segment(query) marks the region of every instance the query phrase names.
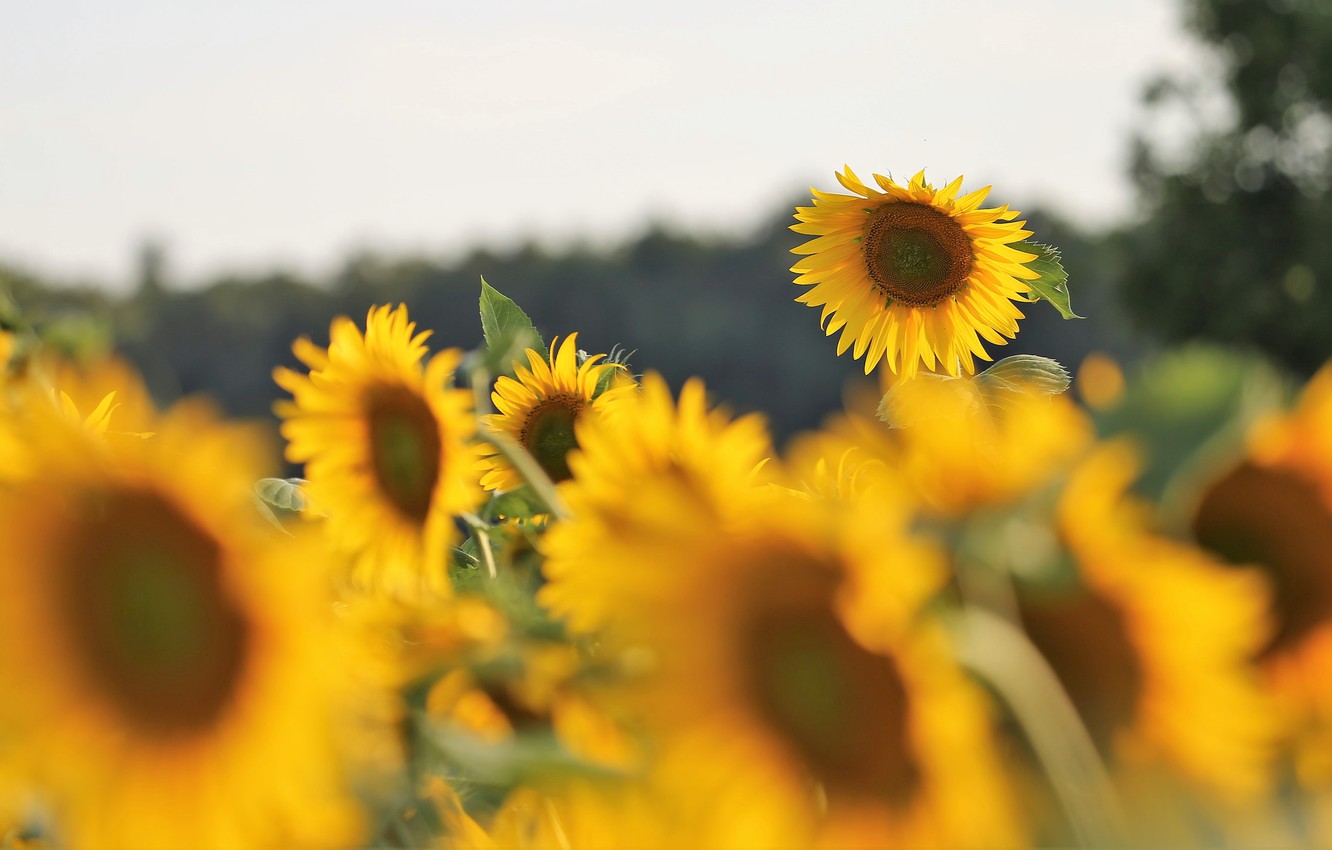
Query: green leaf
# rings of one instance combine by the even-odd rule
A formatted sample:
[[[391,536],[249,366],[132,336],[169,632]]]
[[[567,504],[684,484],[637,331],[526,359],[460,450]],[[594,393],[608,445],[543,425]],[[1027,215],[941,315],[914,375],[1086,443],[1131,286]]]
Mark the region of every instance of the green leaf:
[[[537,350],[543,359],[548,357],[546,346],[529,317],[513,300],[505,296],[491,286],[482,278],[479,304],[482,327],[486,345],[485,365],[492,374],[512,374],[512,362],[522,357],[526,349]]]
[[[278,508],[286,512],[298,513],[304,511],[308,507],[309,501],[301,486],[307,483],[304,479],[294,478],[290,479],[264,478],[255,483],[255,493],[266,505]]]
[[[1070,305],[1070,297],[1067,285],[1068,275],[1061,262],[1058,249],[1044,244],[1032,242],[1021,242],[1008,246],[1016,250],[1037,255],[1035,259],[1023,264],[1040,275],[1036,280],[1025,281],[1032,289],[1031,301],[1044,300],[1052,304],[1065,319],[1082,318],[1073,312]]]
[[[878,410],[878,418],[892,428],[920,426],[928,427],[932,419],[966,410],[986,410],[993,414],[1001,414],[1012,406],[1019,397],[1050,396],[1064,392],[1071,383],[1069,374],[1056,360],[1033,355],[1016,355],[998,361],[985,371],[973,377],[959,377],[923,372],[910,381],[903,381],[891,387],[882,397]],[[927,383],[935,385],[923,395]]]
[[[497,520],[501,518],[516,518],[529,519],[535,515],[545,513],[547,509],[545,504],[527,484],[516,489],[492,496],[489,502],[484,506],[483,516],[491,520]]]
[[[564,781],[570,778],[608,779],[623,776],[620,771],[583,760],[568,750],[553,733],[544,731],[525,732],[498,742],[487,741],[460,727],[445,721],[436,721],[419,712],[416,723],[426,741],[438,749],[448,762],[458,766],[463,775],[479,783],[508,787],[556,778]]]
[[[1054,359],[1033,355],[1015,355],[1000,360],[975,377],[983,395],[1006,393],[1034,393],[1042,395],[1057,395],[1067,390],[1072,381],[1067,370]]]

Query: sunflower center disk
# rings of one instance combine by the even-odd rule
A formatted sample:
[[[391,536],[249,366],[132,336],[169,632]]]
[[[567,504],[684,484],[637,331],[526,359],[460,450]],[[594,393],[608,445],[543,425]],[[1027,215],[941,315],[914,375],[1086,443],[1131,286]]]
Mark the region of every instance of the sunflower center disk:
[[[578,447],[574,429],[575,424],[585,405],[581,399],[567,396],[556,396],[542,401],[529,412],[520,436],[523,445],[553,482],[561,482],[572,477],[568,464],[568,453]]]
[[[1122,611],[1098,595],[1085,593],[1071,598],[1025,599],[1021,601],[1020,612],[1027,634],[1050,665],[1103,755],[1109,756],[1117,732],[1133,725],[1143,688],[1144,678],[1138,652],[1129,637],[1126,619]]]
[[[951,217],[927,205],[909,202],[896,202],[880,207],[870,218],[863,235],[862,246],[869,275],[878,289],[891,300],[913,307],[933,306],[952,296],[964,288],[974,264],[973,247],[969,237]]]
[[[367,414],[373,470],[381,491],[403,515],[418,523],[424,522],[429,514],[433,493],[440,469],[442,446],[435,417],[425,400],[406,388],[383,389],[370,399]]]
[[[85,661],[86,675],[128,721],[157,735],[182,735],[208,728],[236,695],[251,638],[251,626],[223,583],[219,545],[159,494],[144,490],[101,494],[96,519],[84,523],[72,536],[59,591],[69,610],[73,641]]]
[[[905,685],[892,659],[868,651],[847,633],[832,607],[834,583],[822,568],[803,565],[798,569],[807,575],[793,575],[783,584],[778,577],[781,571],[764,571],[770,583],[755,593],[758,606],[749,619],[742,643],[748,660],[750,694],[761,716],[833,795],[857,798],[872,797],[900,805],[909,801],[922,781],[907,738],[909,699]]]
[[[1232,563],[1243,565],[1261,564],[1273,587],[1278,628],[1265,652],[1270,654],[1296,645],[1332,613],[1332,571],[1327,570],[1327,558],[1332,549],[1332,518],[1315,488],[1292,474],[1244,463],[1211,486],[1204,495],[1194,520],[1194,533],[1199,543]]]

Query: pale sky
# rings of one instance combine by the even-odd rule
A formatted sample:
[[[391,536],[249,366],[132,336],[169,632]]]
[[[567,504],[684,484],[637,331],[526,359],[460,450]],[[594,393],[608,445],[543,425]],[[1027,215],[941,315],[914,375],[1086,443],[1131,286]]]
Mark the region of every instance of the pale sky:
[[[478,242],[501,248],[529,236],[553,247],[577,238],[606,243],[639,233],[653,217],[696,231],[746,232],[810,185],[834,190],[833,170],[843,165],[907,177],[923,165],[937,182],[965,173],[968,189],[990,184],[1013,206],[1048,204],[1087,224],[1106,224],[1131,214],[1132,196],[1125,177],[1128,131],[1139,118],[1138,91],[1154,71],[1193,64],[1201,54],[1180,31],[1178,3],[1167,0],[1008,0],[931,0],[594,2],[398,0],[234,0],[222,4],[176,0],[4,0],[0,42],[0,258],[44,273],[126,284],[136,243],[147,234],[166,240],[175,270],[188,280],[226,269],[254,271],[278,264],[318,274],[362,245],[450,256]]]

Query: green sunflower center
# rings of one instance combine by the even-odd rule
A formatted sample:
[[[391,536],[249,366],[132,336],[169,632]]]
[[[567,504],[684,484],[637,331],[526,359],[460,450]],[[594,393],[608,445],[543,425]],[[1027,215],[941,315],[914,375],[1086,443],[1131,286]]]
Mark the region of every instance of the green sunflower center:
[[[579,447],[575,435],[575,424],[586,406],[586,401],[576,395],[560,394],[543,400],[529,411],[520,434],[520,441],[547,475],[556,483],[569,479],[572,475],[568,465],[568,453]]]
[[[835,586],[830,571],[813,564],[797,564],[788,569],[762,571],[773,582],[757,589],[750,602],[754,607],[742,637],[750,695],[761,717],[831,793],[873,797],[901,804],[909,800],[920,784],[920,772],[908,741],[909,695],[893,659],[866,650],[846,632],[832,605]]]
[[[369,396],[366,413],[373,471],[380,490],[403,516],[422,524],[428,516],[441,465],[442,445],[434,413],[422,397],[406,387],[384,387]]]
[[[187,734],[209,727],[233,698],[240,681],[251,638],[251,625],[222,581],[222,555],[217,543],[160,494],[144,489],[86,495],[85,519],[72,533],[57,578],[60,597],[67,605],[73,644],[95,689],[131,723],[159,735]]]
[[[1234,564],[1261,565],[1273,585],[1277,629],[1266,651],[1270,654],[1295,645],[1332,614],[1332,572],[1328,568],[1328,553],[1332,551],[1332,517],[1315,488],[1293,474],[1243,463],[1212,485],[1204,495],[1194,519],[1194,533],[1199,543]]]
[[[1138,652],[1130,639],[1124,613],[1115,605],[1095,594],[1083,593],[1072,596],[1023,598],[1020,605],[1021,618],[1029,637],[1048,662],[1102,753],[1108,757],[1117,732],[1132,725],[1135,719],[1144,679]]]
[[[965,231],[949,216],[927,205],[913,202],[896,202],[883,205],[871,215],[862,238],[862,245],[868,273],[875,286],[889,299],[913,307],[933,306],[954,295],[964,288],[974,264],[973,246]]]

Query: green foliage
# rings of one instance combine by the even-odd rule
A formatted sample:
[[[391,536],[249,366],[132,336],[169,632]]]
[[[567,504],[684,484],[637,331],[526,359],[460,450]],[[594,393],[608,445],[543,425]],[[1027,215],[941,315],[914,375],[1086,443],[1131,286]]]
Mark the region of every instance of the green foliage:
[[[263,478],[256,483],[254,489],[254,503],[256,508],[263,517],[274,525],[285,530],[283,523],[283,518],[306,510],[309,505],[308,500],[300,486],[307,483],[302,479]]]
[[[1218,455],[1234,457],[1248,428],[1262,415],[1285,403],[1288,393],[1284,381],[1267,362],[1253,356],[1212,346],[1195,345],[1166,353],[1147,361],[1129,384],[1127,393],[1121,403],[1097,415],[1097,429],[1103,435],[1131,434],[1144,455],[1145,469],[1134,487],[1144,495],[1169,502],[1173,487],[1210,465],[1210,459]]]
[[[1050,358],[1033,355],[1014,355],[1000,360],[975,377],[983,393],[994,395],[1009,393],[1034,393],[1042,395],[1054,395],[1062,393],[1070,386],[1071,380],[1069,373],[1059,362]]]
[[[546,513],[548,509],[544,502],[528,484],[517,489],[498,494],[493,494],[482,510],[481,517],[489,521],[496,521],[503,518],[528,520],[538,515]]]
[[[1058,249],[1048,245],[1028,241],[1011,245],[1015,249],[1036,255],[1036,259],[1024,263],[1027,267],[1040,275],[1037,279],[1026,281],[1032,290],[1032,300],[1045,300],[1055,307],[1064,319],[1083,318],[1072,311],[1070,304],[1070,295],[1067,287],[1068,275],[1061,262]]]
[[[298,513],[307,509],[309,501],[301,487],[307,483],[304,479],[294,478],[285,479],[277,478],[263,478],[255,484],[255,493],[267,505],[287,512]]]
[[[486,347],[485,366],[490,374],[513,374],[513,361],[524,358],[524,352],[528,349],[536,350],[544,359],[548,357],[546,346],[528,315],[511,299],[505,296],[488,284],[483,276],[481,282],[480,309],[481,321]]]
[[[1213,49],[1222,70],[1217,80],[1176,75],[1156,81],[1144,96],[1150,111],[1144,129],[1181,117],[1195,119],[1190,147],[1179,150],[1178,138],[1136,140],[1134,173],[1147,215],[1125,237],[1129,263],[1123,281],[1124,301],[1139,323],[1166,341],[1197,339],[1259,347],[1289,367],[1309,374],[1332,354],[1332,213],[1332,147],[1326,134],[1332,120],[1332,18],[1325,0],[1238,2],[1231,0],[1188,0],[1189,28]],[[1216,101],[1225,100],[1233,118],[1217,119]]]

